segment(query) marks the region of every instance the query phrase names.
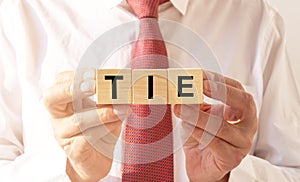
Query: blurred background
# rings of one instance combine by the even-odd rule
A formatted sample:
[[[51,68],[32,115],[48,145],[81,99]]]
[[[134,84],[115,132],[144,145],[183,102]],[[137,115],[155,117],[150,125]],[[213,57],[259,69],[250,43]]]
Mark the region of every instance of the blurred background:
[[[289,56],[293,63],[293,66],[297,69],[295,69],[298,80],[298,86],[300,86],[300,0],[268,0],[273,7],[278,10],[278,11],[282,16],[285,22],[286,29],[287,43]]]

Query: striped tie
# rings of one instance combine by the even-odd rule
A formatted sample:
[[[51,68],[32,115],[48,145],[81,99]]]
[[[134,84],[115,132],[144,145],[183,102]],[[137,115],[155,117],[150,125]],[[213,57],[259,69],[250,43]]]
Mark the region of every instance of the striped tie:
[[[128,117],[125,129],[125,149],[123,163],[122,181],[127,182],[132,181],[136,182],[155,181],[174,181],[173,156],[173,146],[172,123],[171,109],[170,105],[131,105],[132,114]],[[166,48],[158,24],[158,10],[159,4],[167,1],[153,0],[127,0],[128,4],[139,19],[140,23],[140,30],[138,39],[133,49],[132,56],[132,60],[131,69],[167,69],[169,66]]]

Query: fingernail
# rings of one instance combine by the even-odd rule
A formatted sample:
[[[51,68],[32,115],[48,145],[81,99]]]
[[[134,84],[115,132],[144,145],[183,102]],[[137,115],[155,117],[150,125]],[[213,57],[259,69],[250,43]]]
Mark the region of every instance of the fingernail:
[[[82,79],[95,79],[95,70],[89,70],[84,72],[82,77],[84,78]]]
[[[83,82],[82,82],[80,86],[80,90],[83,92],[87,92],[86,93],[90,92],[94,92],[95,90],[95,81],[93,80],[87,80]]]
[[[194,123],[196,122],[199,115],[199,105],[181,105],[180,112],[180,118],[183,120],[191,122],[189,123]]]

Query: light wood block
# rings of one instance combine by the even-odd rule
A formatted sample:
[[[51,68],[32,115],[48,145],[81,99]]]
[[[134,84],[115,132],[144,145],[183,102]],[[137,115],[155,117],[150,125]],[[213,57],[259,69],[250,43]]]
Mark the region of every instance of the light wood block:
[[[97,70],[97,75],[96,80],[97,78],[96,84],[97,104],[130,104],[131,102],[131,69],[100,69],[102,70]]]
[[[203,103],[203,73],[201,69],[176,69],[171,68],[169,69],[168,70],[168,103],[171,104],[198,104]]]
[[[167,70],[163,69],[135,69],[137,70],[132,70],[132,84],[133,92],[132,90],[133,95],[132,102],[134,104],[167,104],[168,94],[167,82],[168,77],[167,76]],[[149,88],[149,84],[153,85],[153,89]],[[150,99],[149,96],[154,96]],[[153,82],[153,84],[151,84],[151,79]],[[153,76],[152,78],[150,77]]]

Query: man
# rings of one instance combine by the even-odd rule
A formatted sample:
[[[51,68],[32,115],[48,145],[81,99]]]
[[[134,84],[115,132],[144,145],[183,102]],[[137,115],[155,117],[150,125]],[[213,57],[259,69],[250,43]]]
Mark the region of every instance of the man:
[[[106,105],[93,109],[94,112],[79,110],[80,120],[78,118],[75,101],[71,89],[78,85],[77,100],[82,100],[81,106],[89,104],[88,97],[95,93],[95,73],[89,70],[74,72],[65,70],[75,70],[85,50],[95,39],[112,28],[137,19],[126,2],[117,1],[105,2],[99,1],[83,2],[79,1],[41,2],[33,0],[23,1],[5,1],[1,3],[1,54],[1,80],[0,175],[4,180],[17,181],[23,180],[40,181],[67,179],[78,181],[119,180],[121,176],[121,164],[112,160],[109,155],[113,155],[116,140],[109,140],[107,147],[108,155],[99,152],[87,141],[83,128],[89,130],[91,126],[85,123],[101,120],[110,132],[104,134],[103,141],[110,134],[116,137],[120,135],[122,117],[127,109]],[[280,16],[264,1],[248,1],[236,0],[220,1],[172,0],[159,6],[159,18],[176,21],[186,26],[204,39],[215,53],[225,78],[225,84],[220,83],[221,75],[205,71],[204,82],[204,95],[222,101],[225,109],[224,121],[213,140],[203,149],[199,148],[201,137],[206,132],[205,127],[211,106],[203,103],[196,111],[194,107],[183,105],[175,105],[173,111],[176,116],[182,119],[183,128],[188,127],[191,113],[200,112],[196,128],[184,147],[174,153],[174,181],[300,181],[300,159],[298,155],[300,149],[299,132],[299,109],[300,98],[294,74],[285,52],[285,42],[283,25]],[[130,60],[131,46],[121,49],[106,62],[103,67],[114,68],[123,68],[127,64],[126,60]],[[169,58],[177,60],[183,67],[194,67],[198,66],[172,45],[167,45]],[[227,91],[227,101],[223,100],[212,92],[219,93],[223,85]],[[80,75],[79,83],[73,83],[75,75]],[[235,125],[225,121],[240,120]],[[254,137],[257,127],[258,118],[258,135]],[[56,142],[51,130],[52,124]],[[57,145],[57,140],[64,152]]]

